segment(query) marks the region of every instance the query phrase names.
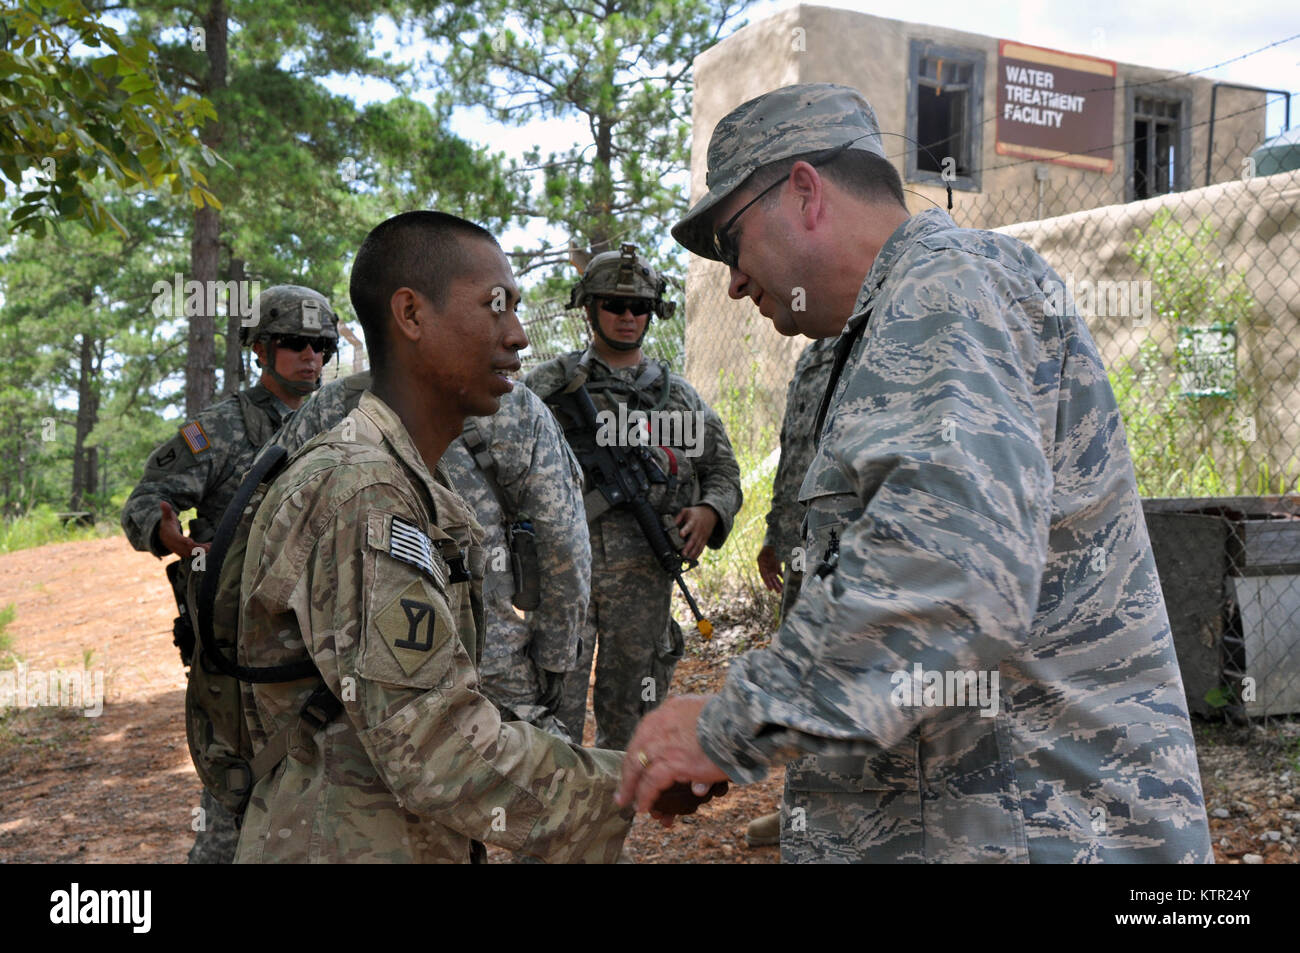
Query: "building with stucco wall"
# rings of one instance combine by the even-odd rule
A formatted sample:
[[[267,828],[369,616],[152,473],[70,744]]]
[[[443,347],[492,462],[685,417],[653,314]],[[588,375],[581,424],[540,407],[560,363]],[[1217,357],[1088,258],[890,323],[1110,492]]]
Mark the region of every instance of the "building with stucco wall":
[[[794,83],[835,82],[859,88],[876,110],[886,150],[900,171],[911,211],[947,204],[944,183],[952,185],[953,217],[962,226],[990,228],[1116,205],[1240,178],[1243,159],[1265,139],[1264,91],[1219,88],[1209,79],[1106,60],[1092,51],[1056,51],[995,37],[803,4],[741,29],[695,59],[691,173],[692,203],[705,193],[707,145],[717,122],[734,107],[771,89]],[[749,301],[728,300],[726,268],[692,255],[686,282],[686,373],[709,401],[717,398],[724,375],[756,373],[769,412],[779,420],[789,373],[805,339],[780,339]],[[1213,155],[1207,163],[1214,100]]]

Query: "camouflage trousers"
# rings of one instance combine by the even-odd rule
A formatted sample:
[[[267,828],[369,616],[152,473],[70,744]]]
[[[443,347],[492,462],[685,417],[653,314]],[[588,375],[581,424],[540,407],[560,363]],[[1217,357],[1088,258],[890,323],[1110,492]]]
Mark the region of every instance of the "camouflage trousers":
[[[200,803],[202,826],[196,833],[195,842],[189,853],[187,862],[191,864],[232,864],[240,835],[234,816],[219,803],[205,788],[201,794]]]
[[[494,655],[490,644],[485,651],[480,667],[480,691],[499,708],[506,719],[527,722],[568,742],[581,743],[581,737],[573,737],[562,719],[538,703],[543,687],[536,667],[525,645],[521,650],[502,656]],[[489,641],[494,634],[489,622]]]
[[[682,651],[681,629],[671,617],[673,582],[649,555],[630,566],[623,562],[616,571],[607,568],[593,533],[593,565],[590,602],[583,634],[583,647],[576,670],[568,674],[559,717],[579,740],[582,736],[593,655],[596,668],[593,707],[596,723],[596,747],[625,750],[641,717],[667,696],[675,664]]]

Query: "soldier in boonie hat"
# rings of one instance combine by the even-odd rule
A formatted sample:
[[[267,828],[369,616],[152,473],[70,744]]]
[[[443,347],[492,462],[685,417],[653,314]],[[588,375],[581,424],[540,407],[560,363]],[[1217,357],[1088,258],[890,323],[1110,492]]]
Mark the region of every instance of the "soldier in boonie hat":
[[[758,169],[779,160],[837,148],[862,150],[885,158],[875,111],[858,90],[841,85],[823,83],[788,86],[750,100],[730,112],[715,127],[708,150],[706,182],[710,190],[671,231],[672,236],[690,251],[708,259],[726,261],[721,249],[716,248],[710,213]]]
[[[779,836],[783,862],[1213,862],[1210,832],[1175,646],[1120,416],[1101,354],[1072,301],[1053,303],[1062,279],[1041,255],[1008,235],[959,227],[941,207],[909,213],[895,168],[881,156],[875,116],[860,95],[844,86],[791,86],[743,104],[719,123],[708,153],[708,193],[672,231],[687,249],[730,265],[728,295],[750,298],[778,332],[834,340],[834,359],[811,430],[818,444],[798,493],[806,506],[799,552],[809,569],[797,601],[768,646],[731,660],[723,689],[713,697],[670,697],[645,715],[626,747],[619,803],[646,810],[676,781],[754,783],[786,763],[783,812],[753,833]],[[985,679],[982,703],[966,691],[922,694],[954,671]],[[749,176],[759,169],[780,198],[736,227],[740,215],[767,192]],[[1097,791],[1124,792],[1094,808]],[[1097,552],[1106,566],[1080,569]]]

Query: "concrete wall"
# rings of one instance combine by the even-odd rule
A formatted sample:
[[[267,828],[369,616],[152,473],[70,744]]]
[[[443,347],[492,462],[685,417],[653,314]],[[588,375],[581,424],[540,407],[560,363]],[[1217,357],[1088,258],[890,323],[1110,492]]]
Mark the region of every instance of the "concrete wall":
[[[1124,202],[1128,158],[1122,145],[1114,150],[1114,171],[1108,174],[1048,164],[1045,182],[1035,179],[1036,163],[995,154],[999,38],[804,4],[748,26],[696,57],[691,178],[692,202],[705,193],[706,152],[715,124],[735,106],[762,93],[791,83],[834,82],[858,87],[875,108],[883,132],[905,133],[910,40],[914,39],[984,51],[984,123],[980,132],[981,192],[954,190],[954,217],[961,226],[990,227]],[[783,410],[785,386],[804,339],[781,339],[750,302],[732,302],[726,296],[727,272],[721,265],[692,257],[687,277],[686,306],[687,374],[707,399],[716,399],[719,370],[741,371],[757,361],[759,385],[769,393],[767,412],[778,420]],[[1229,181],[1241,173],[1240,159],[1265,138],[1263,109],[1232,115],[1262,103],[1263,94],[1220,90],[1216,121],[1214,181]],[[1211,81],[1120,63],[1116,84],[1156,83],[1143,91],[1152,95],[1187,94],[1191,99],[1191,147],[1189,185],[1203,184]],[[947,204],[944,190],[905,180],[911,211]],[[1120,91],[1115,97],[1114,142],[1129,140],[1127,97]],[[885,147],[902,173],[907,141],[885,135]]]

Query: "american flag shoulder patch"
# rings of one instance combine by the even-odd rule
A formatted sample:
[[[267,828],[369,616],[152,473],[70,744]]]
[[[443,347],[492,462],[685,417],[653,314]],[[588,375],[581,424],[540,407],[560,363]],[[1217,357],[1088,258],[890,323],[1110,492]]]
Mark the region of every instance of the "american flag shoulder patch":
[[[179,429],[181,434],[192,453],[196,455],[210,449],[210,443],[200,423],[196,420],[188,423]]]
[[[394,558],[415,566],[445,586],[445,581],[438,572],[433,554],[432,540],[415,525],[394,515],[391,526],[389,554]]]

